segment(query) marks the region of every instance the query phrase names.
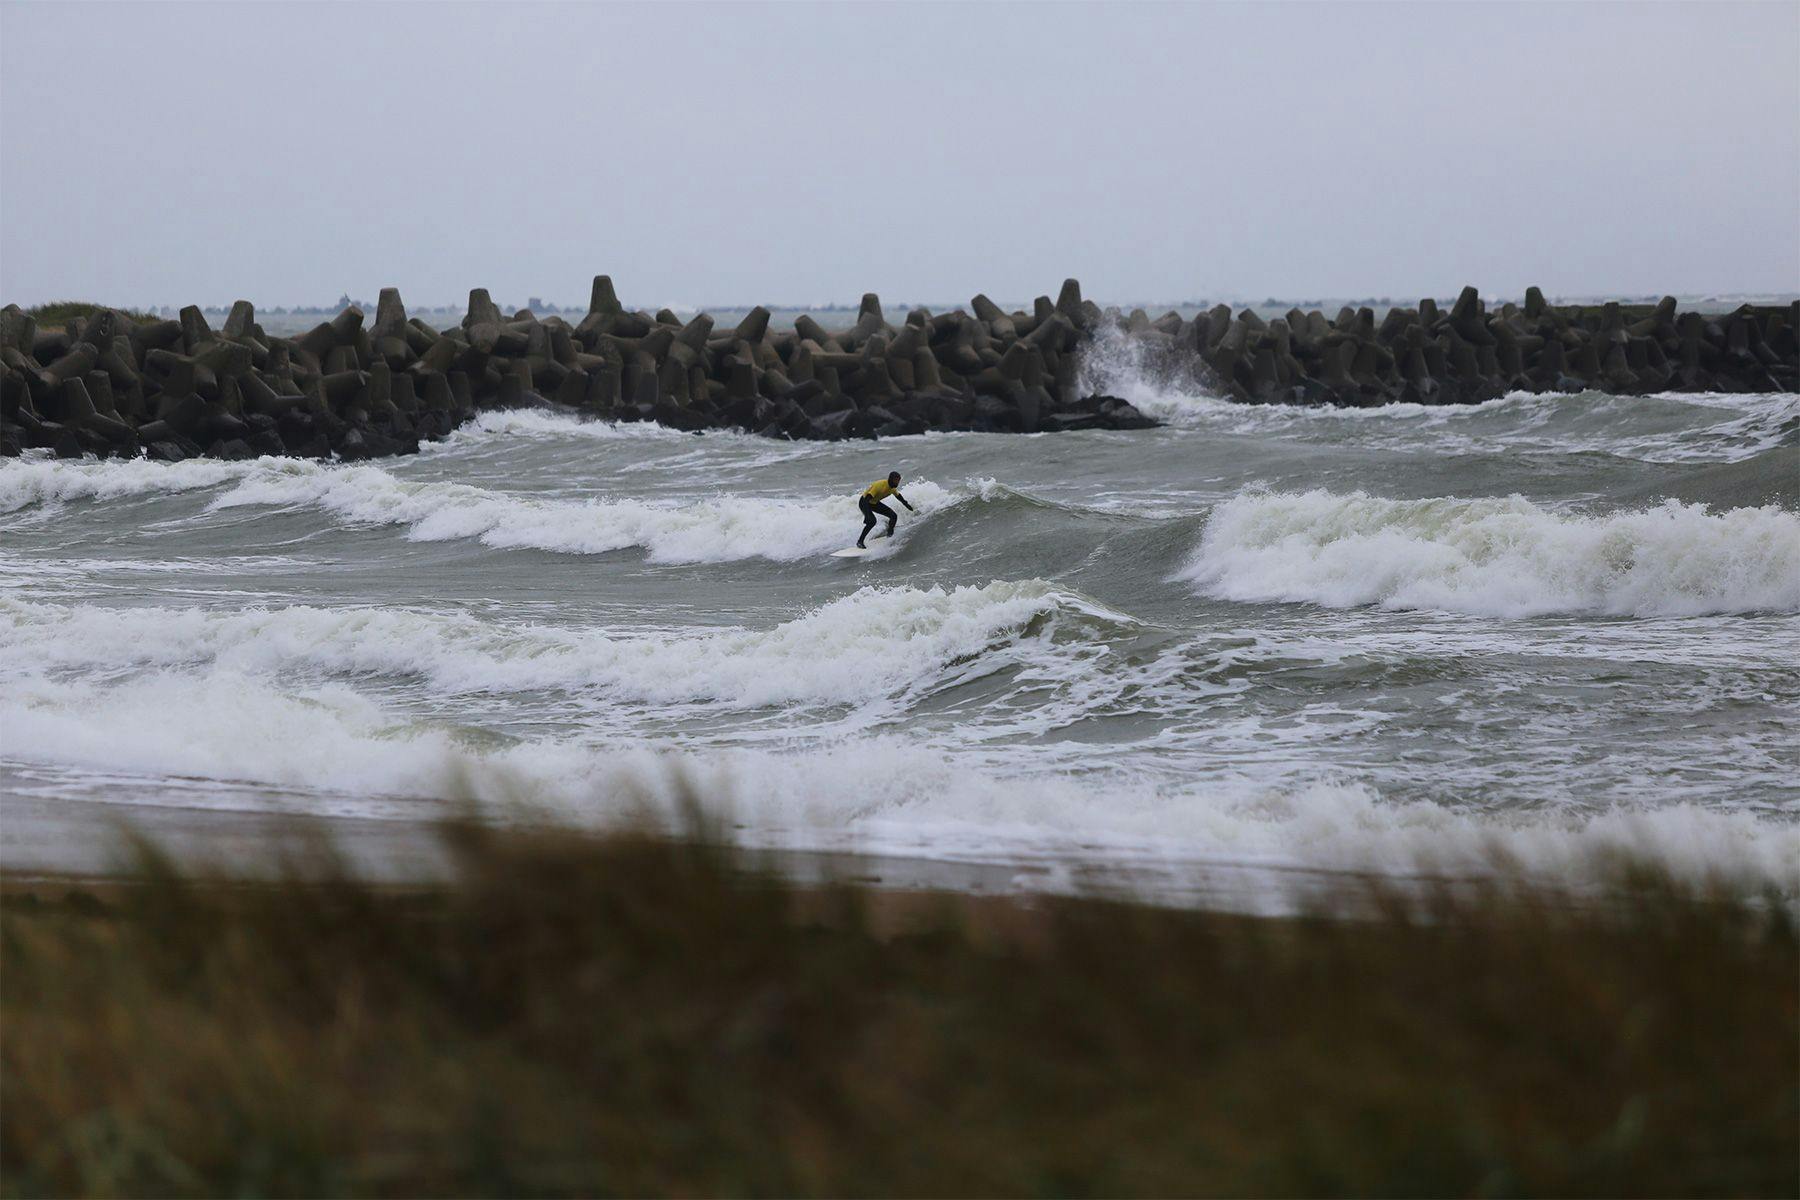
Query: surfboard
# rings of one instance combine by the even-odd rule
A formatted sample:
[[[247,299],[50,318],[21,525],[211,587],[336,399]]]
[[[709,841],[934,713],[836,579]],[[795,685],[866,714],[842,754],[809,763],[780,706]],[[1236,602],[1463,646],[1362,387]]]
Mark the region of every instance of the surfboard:
[[[852,547],[832,552],[830,556],[838,558],[859,558],[873,554],[882,547]],[[891,536],[885,533],[873,534],[870,540],[878,541]]]

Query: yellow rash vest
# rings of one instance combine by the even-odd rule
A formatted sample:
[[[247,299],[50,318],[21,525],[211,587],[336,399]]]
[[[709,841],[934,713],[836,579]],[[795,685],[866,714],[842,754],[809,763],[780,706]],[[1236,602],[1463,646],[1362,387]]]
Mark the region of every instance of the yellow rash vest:
[[[862,495],[873,503],[877,503],[894,493],[897,489],[888,483],[886,479],[881,479],[871,484]]]

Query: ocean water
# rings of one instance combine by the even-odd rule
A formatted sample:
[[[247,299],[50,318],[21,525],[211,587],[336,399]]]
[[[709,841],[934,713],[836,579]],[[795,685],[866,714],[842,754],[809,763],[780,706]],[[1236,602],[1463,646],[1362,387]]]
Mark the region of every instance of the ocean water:
[[[1661,499],[1662,492],[1733,462],[1752,476],[1800,470],[1800,395],[1511,396],[1476,407],[1339,411],[1237,406],[1145,375],[1117,346],[1090,363],[1096,381],[1169,422],[1161,430],[1028,436],[952,434],[853,444],[802,444],[599,423],[538,411],[492,413],[416,457],[367,463],[9,461],[0,466],[0,787],[44,810],[307,813],[374,826],[474,802],[496,817],[603,824],[659,818],[691,791],[754,845],[892,855],[933,862],[1179,871],[1197,864],[1400,871],[1455,868],[1500,852],[1544,871],[1578,876],[1609,850],[1627,847],[1685,871],[1748,867],[1794,884],[1800,834],[1800,513]],[[906,475],[900,536],[864,560],[831,559],[860,530],[855,494],[892,468]]]

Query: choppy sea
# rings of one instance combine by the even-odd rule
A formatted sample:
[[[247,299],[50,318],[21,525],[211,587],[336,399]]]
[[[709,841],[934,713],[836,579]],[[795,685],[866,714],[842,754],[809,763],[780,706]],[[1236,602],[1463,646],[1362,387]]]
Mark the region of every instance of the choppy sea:
[[[1510,396],[1474,407],[1332,410],[1240,406],[1144,379],[1128,360],[1098,358],[1099,382],[1168,422],[1160,430],[1030,435],[947,434],[850,444],[803,444],[590,422],[542,411],[493,412],[415,457],[366,463],[9,461],[0,466],[0,790],[35,811],[325,814],[343,823],[415,820],[454,805],[589,824],[643,820],[691,792],[755,845],[1012,866],[1119,864],[1172,874],[1193,863],[1407,871],[1473,862],[1498,850],[1543,871],[1578,875],[1609,849],[1630,848],[1687,871],[1748,867],[1794,881],[1800,841],[1800,514],[1755,495],[1755,481],[1800,472],[1800,395]],[[855,495],[892,469],[916,510],[869,559],[832,559],[860,530]]]

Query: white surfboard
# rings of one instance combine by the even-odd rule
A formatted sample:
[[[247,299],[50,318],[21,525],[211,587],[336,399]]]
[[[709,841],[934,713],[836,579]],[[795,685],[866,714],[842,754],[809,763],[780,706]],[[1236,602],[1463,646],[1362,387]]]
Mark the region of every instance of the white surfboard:
[[[858,558],[867,556],[875,553],[883,547],[868,546],[866,547],[852,547],[832,552],[830,556],[838,558]],[[891,536],[885,533],[873,535],[870,540],[878,541]]]

